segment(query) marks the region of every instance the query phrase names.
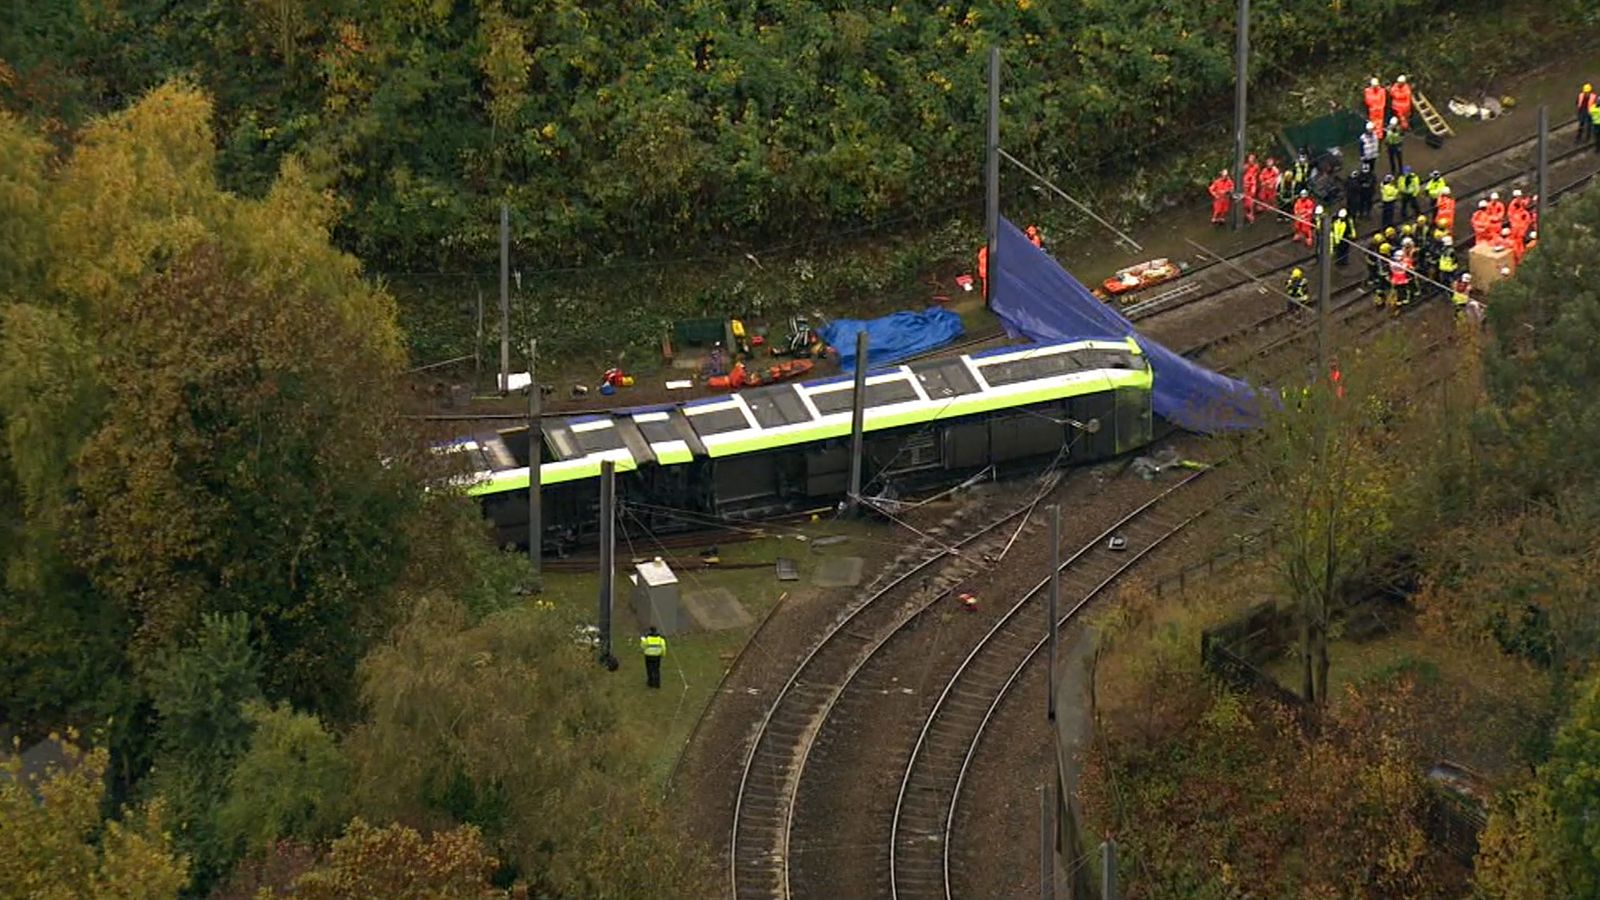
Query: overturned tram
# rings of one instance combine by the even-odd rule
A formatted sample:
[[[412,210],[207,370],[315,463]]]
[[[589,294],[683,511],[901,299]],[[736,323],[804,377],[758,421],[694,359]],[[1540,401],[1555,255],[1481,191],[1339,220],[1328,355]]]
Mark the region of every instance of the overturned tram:
[[[614,462],[622,532],[653,533],[684,531],[833,505],[848,491],[854,383],[851,375],[813,381],[770,385],[682,403],[544,419],[540,468],[544,547],[558,553],[594,539],[598,530],[599,478],[603,461]],[[1152,371],[1137,343],[1132,338],[1008,346],[980,353],[919,361],[869,371],[865,386],[863,482],[865,494],[927,490],[958,483],[992,466],[996,474],[1100,461],[1149,444],[1152,434]],[[527,544],[530,441],[526,427],[469,436],[435,448],[463,462],[459,484],[480,502],[503,542]]]

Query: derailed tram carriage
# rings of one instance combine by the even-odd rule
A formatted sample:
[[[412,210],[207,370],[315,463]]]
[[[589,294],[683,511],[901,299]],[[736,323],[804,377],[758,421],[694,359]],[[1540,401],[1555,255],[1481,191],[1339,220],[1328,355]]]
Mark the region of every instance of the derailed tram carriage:
[[[621,531],[672,532],[830,505],[845,496],[848,484],[854,383],[850,375],[830,379],[766,386],[680,404],[544,419],[540,468],[545,546],[558,553],[597,534],[601,462],[615,462]],[[1151,368],[1132,338],[1027,345],[876,369],[866,377],[863,483],[904,492],[954,484],[993,465],[999,474],[1049,464],[1074,465],[1106,459],[1148,444],[1152,434]],[[528,430],[520,428],[464,438],[437,449],[467,455],[466,493],[479,499],[504,542],[527,543]]]

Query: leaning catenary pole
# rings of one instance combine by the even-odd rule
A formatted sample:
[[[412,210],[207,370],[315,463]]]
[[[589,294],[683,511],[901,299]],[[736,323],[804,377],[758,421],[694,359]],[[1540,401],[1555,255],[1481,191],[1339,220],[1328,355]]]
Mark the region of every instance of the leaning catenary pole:
[[[533,572],[533,590],[538,593],[542,588],[542,515],[541,502],[542,484],[540,463],[542,455],[542,398],[536,372],[537,340],[533,338],[530,342],[528,363],[529,371],[528,435],[529,439],[529,557]]]
[[[1538,126],[1536,188],[1539,203],[1541,208],[1547,206],[1549,202],[1547,198],[1548,178],[1548,106],[1541,104],[1538,110]]]
[[[600,559],[598,624],[599,632],[599,660],[604,666],[612,656],[612,618],[615,569],[615,524],[616,520],[615,499],[615,462],[609,459],[602,461],[601,468],[599,528],[600,534],[599,555]]]
[[[1048,601],[1047,637],[1049,650],[1047,718],[1051,722],[1055,721],[1057,712],[1058,618],[1060,567],[1060,506],[1054,503],[1050,508],[1051,520],[1051,569]]]
[[[991,47],[989,55],[988,78],[988,101],[985,180],[985,215],[987,268],[989,273],[995,273],[999,227],[1000,116],[1000,53],[998,47]],[[986,290],[984,299],[987,304],[990,299]],[[990,281],[985,278],[984,285]]]
[[[1249,0],[1238,0],[1236,35],[1235,157],[1233,172],[1235,202],[1232,209],[1232,229],[1237,230],[1242,227],[1244,220],[1244,203],[1249,201],[1243,197],[1245,186],[1243,177],[1246,152],[1247,97]]]
[[[847,512],[854,514],[859,511],[862,476],[863,471],[865,394],[868,365],[868,333],[864,330],[857,333],[853,395],[852,393],[852,431],[849,492],[847,496]]]
[[[499,391],[503,395],[509,392],[510,345],[509,334],[509,204],[502,200],[500,211],[500,337],[501,342]]]

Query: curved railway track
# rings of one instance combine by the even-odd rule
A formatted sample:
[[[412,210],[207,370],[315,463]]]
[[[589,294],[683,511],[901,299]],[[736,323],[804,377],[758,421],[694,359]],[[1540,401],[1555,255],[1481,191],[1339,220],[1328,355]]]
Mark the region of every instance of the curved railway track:
[[[1012,536],[1001,527],[1021,517],[1029,517],[1039,502],[1062,482],[1058,471],[1049,474],[1031,501],[986,523],[959,540],[919,556],[914,553],[893,568],[815,644],[777,694],[758,727],[745,758],[735,806],[729,853],[730,890],[736,898],[789,897],[789,844],[799,777],[821,723],[859,667],[908,620],[948,593],[949,589],[990,563],[989,549],[997,550]],[[957,562],[932,574],[928,571],[948,559]],[[932,578],[914,581],[927,573]]]
[[[734,897],[790,897],[790,849],[796,838],[796,800],[812,745],[834,706],[868,660],[974,569],[950,571],[933,593],[914,600],[903,595],[908,583],[950,555],[942,550],[896,567],[813,646],[772,701],[748,749],[740,780],[729,847],[729,885]],[[893,816],[886,827],[888,881],[893,896],[949,896],[951,830],[966,775],[988,722],[1044,643],[1043,604],[1036,601],[1048,578],[1018,601],[965,658],[926,717],[903,774]],[[1212,507],[1185,490],[1211,470],[1201,470],[1174,484],[1068,558],[1062,568],[1063,596],[1078,598],[1062,619],[1063,623],[1124,572]],[[1254,340],[1236,364],[1276,354],[1316,333],[1301,311],[1279,302],[1272,311],[1219,335],[1201,338],[1184,351],[1189,356],[1209,355],[1246,337]],[[1336,278],[1330,312],[1345,326],[1363,335],[1388,326],[1390,315],[1366,301],[1359,253],[1354,278]],[[954,547],[974,551],[1005,524],[1031,512],[1044,493],[1031,502],[967,535]],[[1182,308],[1244,288],[1260,289],[1251,278],[1241,278],[1182,303]],[[1533,144],[1529,139],[1488,153],[1451,171],[1497,161]],[[1525,176],[1508,174],[1457,194],[1461,202]],[[1580,172],[1553,190],[1547,204],[1587,183],[1597,172]],[[1229,260],[1290,245],[1284,235],[1248,248]],[[1114,530],[1128,539],[1128,550],[1118,555],[1101,546]],[[1553,170],[1587,154],[1577,149],[1552,159]],[[1298,261],[1267,264],[1282,268],[1303,263],[1305,250],[1297,248]]]
[[[950,897],[948,852],[955,807],[982,733],[1014,682],[1046,643],[1050,627],[1045,599],[1052,579],[1048,576],[1022,595],[978,642],[951,675],[926,718],[902,776],[891,823],[889,847],[890,897]],[[1069,606],[1054,625],[1058,629],[1149,553],[1218,505],[1213,497],[1199,497],[1189,488],[1216,470],[1206,469],[1191,472],[1087,542],[1060,565],[1060,591]],[[1107,542],[1114,535],[1126,541],[1124,549],[1111,550]]]

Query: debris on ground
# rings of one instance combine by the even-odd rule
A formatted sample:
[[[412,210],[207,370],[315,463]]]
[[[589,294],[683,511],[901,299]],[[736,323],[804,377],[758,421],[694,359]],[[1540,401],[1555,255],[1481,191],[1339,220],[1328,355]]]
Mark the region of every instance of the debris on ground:
[[[977,599],[973,594],[962,592],[957,597],[958,601],[967,611],[977,611]]]
[[[1108,549],[1114,551],[1122,551],[1126,549],[1127,545],[1126,539],[1120,535],[1114,535],[1109,538],[1107,545]]]
[[[790,558],[778,557],[775,561],[776,577],[778,581],[796,581],[800,578],[796,561]]]
[[[1146,480],[1152,480],[1164,470],[1178,465],[1181,458],[1176,450],[1167,448],[1148,455],[1142,455],[1135,458],[1130,465],[1130,470]]]

